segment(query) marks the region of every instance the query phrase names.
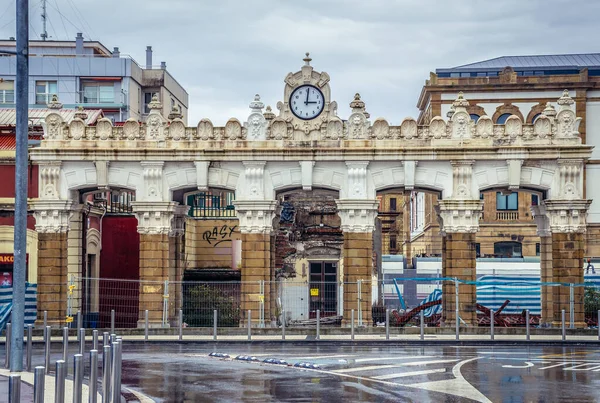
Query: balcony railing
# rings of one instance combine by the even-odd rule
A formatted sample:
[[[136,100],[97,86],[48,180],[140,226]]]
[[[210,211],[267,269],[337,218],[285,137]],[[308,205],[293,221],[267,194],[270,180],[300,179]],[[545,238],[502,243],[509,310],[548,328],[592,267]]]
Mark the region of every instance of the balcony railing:
[[[499,221],[512,221],[519,220],[519,212],[517,211],[497,211],[496,214],[496,220]]]

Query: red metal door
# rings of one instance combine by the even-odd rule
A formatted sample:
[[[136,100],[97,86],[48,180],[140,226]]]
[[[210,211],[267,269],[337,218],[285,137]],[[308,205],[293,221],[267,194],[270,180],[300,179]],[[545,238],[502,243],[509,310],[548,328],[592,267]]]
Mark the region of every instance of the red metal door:
[[[130,216],[114,215],[116,216],[104,216],[102,223],[102,248],[100,260],[99,300],[100,304],[99,320],[101,327],[110,327],[111,310],[115,309],[116,327],[137,327],[139,308],[139,235],[137,231],[137,218]]]

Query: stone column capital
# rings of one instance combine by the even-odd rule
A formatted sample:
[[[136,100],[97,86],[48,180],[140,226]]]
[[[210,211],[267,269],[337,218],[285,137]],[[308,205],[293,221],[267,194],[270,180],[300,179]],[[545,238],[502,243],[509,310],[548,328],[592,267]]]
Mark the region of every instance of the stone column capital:
[[[175,216],[184,214],[183,211],[187,212],[188,206],[179,206],[177,202],[135,201],[132,204],[133,211],[138,221],[138,233],[143,234],[173,234],[174,228],[174,220]]]
[[[436,209],[440,226],[440,232],[444,235],[447,233],[474,233],[478,232],[479,226],[479,220],[483,207],[483,201],[470,199],[457,200],[453,199],[443,199],[438,201]]]
[[[235,200],[233,203],[235,207],[237,216],[239,220],[240,233],[246,233],[269,234],[272,232],[272,222],[275,216],[275,210],[278,202],[274,200]]]
[[[542,204],[535,206],[531,206],[531,211],[537,227],[537,235],[540,237],[547,237],[551,236],[550,222],[548,217],[546,213],[546,206]]]
[[[364,233],[369,233],[374,231],[375,227],[375,219],[378,213],[379,201],[371,199],[340,199],[336,201],[338,209],[338,213],[341,219],[341,228],[343,232]]]
[[[36,221],[35,228],[38,233],[67,233],[70,227],[70,219],[73,214],[74,203],[70,200],[51,200],[37,199],[31,203],[34,215]]]
[[[586,220],[589,207],[592,201],[583,199],[577,200],[556,200],[548,199],[541,202],[540,214],[544,213],[548,222],[549,229],[553,233],[585,233],[587,224]]]

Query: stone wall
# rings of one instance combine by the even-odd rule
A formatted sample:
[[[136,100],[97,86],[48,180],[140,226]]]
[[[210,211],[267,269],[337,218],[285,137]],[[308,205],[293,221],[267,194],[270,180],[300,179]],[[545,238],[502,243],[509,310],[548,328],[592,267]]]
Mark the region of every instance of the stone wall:
[[[185,260],[187,269],[200,268],[232,268],[237,267],[238,262],[233,262],[234,250],[236,246],[236,241],[241,241],[241,235],[239,231],[237,219],[204,219],[200,220],[187,217],[185,223]]]

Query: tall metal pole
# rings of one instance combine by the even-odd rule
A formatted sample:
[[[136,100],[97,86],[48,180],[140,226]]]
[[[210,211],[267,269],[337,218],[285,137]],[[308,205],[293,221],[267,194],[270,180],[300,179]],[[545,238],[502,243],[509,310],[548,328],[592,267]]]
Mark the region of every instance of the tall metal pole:
[[[10,372],[19,372],[23,370],[24,309],[25,301],[26,246],[27,196],[28,136],[28,29],[29,25],[28,0],[16,0],[16,23],[17,27],[16,48],[16,62],[17,66],[16,77],[16,142],[15,177],[14,245],[13,288],[12,328],[11,337],[12,344]]]

